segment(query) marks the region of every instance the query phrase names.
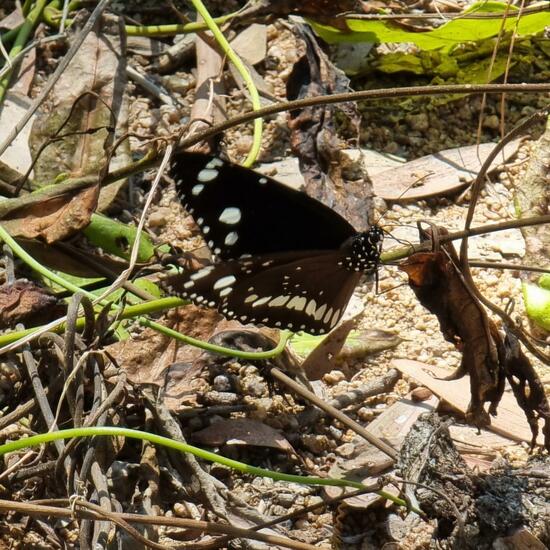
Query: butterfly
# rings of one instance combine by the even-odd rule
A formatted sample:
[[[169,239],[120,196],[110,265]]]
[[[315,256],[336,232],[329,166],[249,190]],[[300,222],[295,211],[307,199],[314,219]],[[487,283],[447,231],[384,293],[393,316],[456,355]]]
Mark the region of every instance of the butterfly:
[[[175,155],[171,164],[170,174],[175,181],[178,196],[186,210],[192,215],[214,257],[214,263],[193,272],[185,272],[167,276],[160,284],[168,293],[187,299],[196,304],[218,309],[226,318],[276,328],[283,328],[315,334],[323,334],[333,329],[340,319],[355,288],[363,274],[376,272],[380,261],[383,232],[377,225],[370,226],[366,232],[358,232],[339,214],[311,197],[252,170],[204,154],[183,152]]]

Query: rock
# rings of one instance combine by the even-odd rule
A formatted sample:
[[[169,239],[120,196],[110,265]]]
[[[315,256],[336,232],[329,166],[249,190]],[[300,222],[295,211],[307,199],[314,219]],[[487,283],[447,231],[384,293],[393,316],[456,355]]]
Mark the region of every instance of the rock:
[[[344,458],[348,458],[352,457],[355,451],[355,447],[354,444],[350,443],[344,443],[344,444],[337,447],[335,451],[339,455]]]
[[[222,392],[226,392],[232,389],[232,385],[230,379],[225,375],[217,375],[213,381],[212,386],[215,391]]]
[[[170,209],[166,207],[160,207],[153,211],[150,215],[148,219],[148,226],[151,228],[159,227],[163,227],[166,225],[171,213]]]

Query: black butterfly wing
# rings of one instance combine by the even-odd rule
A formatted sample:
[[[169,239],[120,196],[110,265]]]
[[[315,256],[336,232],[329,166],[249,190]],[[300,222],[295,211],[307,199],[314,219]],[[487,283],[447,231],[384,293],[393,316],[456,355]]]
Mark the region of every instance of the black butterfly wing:
[[[303,250],[337,250],[344,241],[356,233],[353,227],[337,213],[304,193],[292,189],[268,177],[218,158],[196,153],[182,152],[174,156],[170,172],[176,183],[178,195],[182,203],[198,224],[206,242],[213,253],[220,259],[238,258],[244,254],[252,255]]]
[[[302,330],[314,334],[322,334],[330,331],[342,316],[355,287],[361,276],[361,272],[351,272],[343,267],[344,255],[337,251],[309,251],[284,253],[232,260],[211,265],[193,273],[179,274],[167,277],[161,284],[168,292],[188,299],[197,304],[216,308],[227,318],[235,318],[244,323],[262,324],[274,328],[288,328],[294,331]]]

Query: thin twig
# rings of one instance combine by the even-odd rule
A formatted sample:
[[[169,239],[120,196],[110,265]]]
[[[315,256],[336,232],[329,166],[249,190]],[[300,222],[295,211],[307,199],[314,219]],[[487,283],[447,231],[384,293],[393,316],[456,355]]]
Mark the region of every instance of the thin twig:
[[[440,19],[439,13],[409,13],[407,14],[346,14],[343,19],[372,20],[378,21],[381,20],[407,20]],[[517,11],[510,13],[500,13],[496,12],[490,13],[445,13],[445,18],[453,20],[472,19],[489,19],[498,20],[505,18],[517,17]],[[544,5],[539,5],[522,10],[522,16],[548,11],[548,7]]]
[[[377,437],[339,410],[320,399],[314,394],[293,380],[277,368],[275,367],[270,370],[270,374],[280,382],[286,385],[301,396],[341,422],[380,450],[388,456],[394,461],[398,459],[398,453],[390,446]]]
[[[507,93],[514,93],[537,92],[541,93],[550,91],[550,83],[540,84],[474,84],[435,86],[431,85],[425,86],[395,88],[357,91],[324,96],[311,97],[294,101],[277,103],[258,110],[239,115],[223,123],[206,130],[201,133],[181,141],[179,146],[186,148],[200,141],[208,140],[215,135],[233,127],[250,121],[259,117],[266,117],[284,111],[291,111],[313,106],[324,105],[354,101],[363,101],[381,99],[395,99],[405,97],[413,97],[452,94]]]
[[[235,538],[251,539],[298,550],[331,550],[327,547],[307,544],[278,536],[261,533],[228,525],[184,518],[123,513],[111,513],[112,517],[128,522],[146,525],[162,525],[171,527],[193,529],[201,532],[230,535]],[[65,507],[47,506],[30,502],[18,502],[6,500],[0,500],[0,513],[7,513],[16,512],[32,516],[46,516],[64,519],[76,517],[100,520],[104,519],[103,514],[99,514],[94,510],[81,507],[81,501],[76,501],[74,510],[69,509],[69,499],[62,499],[61,504]]]
[[[468,234],[463,238],[460,249],[460,271],[469,290],[481,303],[501,318],[510,331],[523,343],[528,350],[544,362],[550,362],[550,357],[536,347],[522,328],[517,325],[507,313],[489,300],[482,294],[474,283],[469,264],[468,255]],[[465,230],[469,231],[471,226],[477,202],[488,171],[492,163],[501,150],[510,142],[536,124],[543,121],[547,118],[549,109],[544,109],[533,114],[509,132],[494,148],[483,164],[472,186],[471,199],[465,222]],[[550,216],[542,216],[550,219]]]

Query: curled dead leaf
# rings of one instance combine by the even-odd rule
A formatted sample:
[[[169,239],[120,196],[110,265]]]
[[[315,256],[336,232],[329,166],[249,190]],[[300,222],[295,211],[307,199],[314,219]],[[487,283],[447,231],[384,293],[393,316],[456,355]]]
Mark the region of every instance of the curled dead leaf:
[[[32,326],[36,326],[45,323],[63,315],[65,308],[64,304],[44,289],[29,281],[20,280],[10,285],[4,285],[0,287],[0,328],[14,328],[17,323],[24,323]]]

